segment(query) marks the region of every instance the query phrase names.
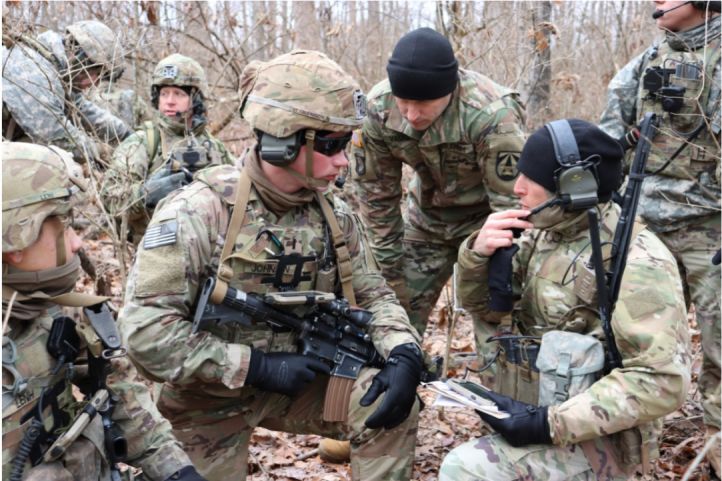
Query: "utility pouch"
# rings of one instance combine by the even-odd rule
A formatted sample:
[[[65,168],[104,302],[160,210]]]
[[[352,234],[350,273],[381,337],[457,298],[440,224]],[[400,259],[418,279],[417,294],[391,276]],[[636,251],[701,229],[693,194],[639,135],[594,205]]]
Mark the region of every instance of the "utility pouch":
[[[315,286],[316,290],[324,292],[335,292],[336,278],[337,269],[335,265],[331,265],[333,266],[321,268],[317,273],[316,282]]]
[[[537,402],[538,395],[539,373],[536,367],[536,362],[539,351],[539,338],[530,336],[501,335],[490,337],[488,341],[497,341],[499,345],[499,354],[497,360],[497,372],[495,378],[494,391],[511,397],[516,400],[532,404]]]
[[[570,332],[553,330],[546,333],[542,336],[541,347],[536,361],[536,365],[539,371],[539,386],[538,401],[534,402],[541,406],[557,405],[584,391],[600,378],[604,365],[604,350],[600,340],[590,335],[586,335]]]

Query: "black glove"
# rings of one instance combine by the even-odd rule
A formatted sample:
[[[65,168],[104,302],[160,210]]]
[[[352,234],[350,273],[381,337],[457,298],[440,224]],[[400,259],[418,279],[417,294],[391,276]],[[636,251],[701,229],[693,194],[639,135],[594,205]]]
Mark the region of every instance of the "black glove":
[[[162,169],[149,178],[144,185],[145,195],[145,203],[146,207],[151,209],[155,208],[158,203],[170,193],[191,182],[185,172],[170,173],[168,169]]]
[[[490,310],[498,312],[511,312],[514,304],[513,299],[512,279],[513,269],[513,257],[520,248],[516,243],[510,246],[496,249],[489,259],[488,276],[488,286],[490,299],[489,306]]]
[[[477,412],[483,420],[497,432],[502,435],[507,442],[516,448],[532,444],[552,444],[547,416],[548,408],[531,405],[491,391],[485,391],[482,395],[495,403],[499,409],[508,412],[511,416],[502,420],[479,411]]]
[[[420,381],[423,368],[423,360],[419,347],[415,344],[409,343],[397,346],[392,350],[384,367],[374,378],[370,387],[360,401],[360,406],[369,406],[378,398],[381,393],[386,392],[385,396],[380,406],[366,419],[365,424],[369,429],[377,429],[382,427],[389,429],[397,426],[407,418],[414,404],[416,397],[416,388]]]
[[[164,481],[208,481],[198,473],[194,467],[189,465],[184,467],[170,476]]]
[[[253,349],[251,356],[249,368],[245,383],[265,391],[280,393],[289,396],[293,396],[302,390],[305,386],[313,381],[317,373],[330,374],[330,367],[322,361],[298,354],[279,352],[265,353],[259,350]]]

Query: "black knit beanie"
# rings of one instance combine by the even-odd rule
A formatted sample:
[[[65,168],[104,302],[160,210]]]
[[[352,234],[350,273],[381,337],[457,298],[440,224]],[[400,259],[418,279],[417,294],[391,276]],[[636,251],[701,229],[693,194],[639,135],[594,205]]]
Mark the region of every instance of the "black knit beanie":
[[[458,63],[448,39],[439,33],[429,28],[421,28],[412,31],[403,36],[396,45],[387,66],[387,71],[393,95],[398,98],[410,100],[431,100],[440,98],[450,93],[455,89],[458,82]]]
[[[576,140],[581,159],[584,160],[596,154],[600,157],[596,170],[598,185],[598,197],[600,202],[605,202],[609,200],[612,194],[621,184],[623,177],[622,169],[624,152],[620,144],[601,130],[595,125],[579,119],[568,119],[571,129]],[[536,131],[529,137],[524,146],[518,164],[518,170],[530,179],[539,184],[551,192],[556,193],[555,171],[562,168],[556,159],[554,148],[550,132],[545,126]]]

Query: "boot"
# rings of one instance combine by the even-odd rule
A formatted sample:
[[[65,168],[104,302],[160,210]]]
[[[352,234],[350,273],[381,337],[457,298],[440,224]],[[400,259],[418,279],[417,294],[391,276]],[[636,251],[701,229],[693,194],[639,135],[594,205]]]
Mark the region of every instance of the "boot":
[[[328,438],[323,438],[319,444],[318,453],[321,459],[327,462],[334,463],[344,463],[350,460],[350,441],[340,441]]]
[[[722,474],[720,467],[721,445],[719,433],[721,431],[716,427],[707,425],[706,428],[706,434],[705,439],[706,441],[713,437],[713,436],[717,435],[717,439],[715,443],[712,447],[706,454],[706,458],[717,476],[720,477]]]

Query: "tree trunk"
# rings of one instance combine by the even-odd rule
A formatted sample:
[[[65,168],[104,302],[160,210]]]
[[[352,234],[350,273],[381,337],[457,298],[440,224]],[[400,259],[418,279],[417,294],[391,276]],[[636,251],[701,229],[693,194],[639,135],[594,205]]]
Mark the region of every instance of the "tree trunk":
[[[535,2],[532,8],[532,36],[533,60],[527,87],[527,104],[528,122],[530,129],[542,124],[551,119],[553,113],[550,106],[551,82],[551,36],[552,28],[551,19],[552,5],[550,0]]]

